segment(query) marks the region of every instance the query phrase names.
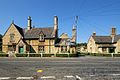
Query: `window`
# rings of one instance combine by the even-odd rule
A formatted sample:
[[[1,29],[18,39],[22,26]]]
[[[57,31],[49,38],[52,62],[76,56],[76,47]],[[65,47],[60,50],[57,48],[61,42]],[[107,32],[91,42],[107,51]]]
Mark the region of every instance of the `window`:
[[[115,53],[115,48],[109,48],[109,53]]]
[[[8,47],[8,51],[16,51],[16,46],[14,45],[9,45]]]
[[[67,46],[61,46],[61,52],[67,52]]]
[[[16,35],[12,33],[11,35],[10,33],[10,42],[14,42],[15,41],[14,36]]]
[[[102,52],[107,52],[107,48],[102,48]]]
[[[40,46],[39,45],[38,50],[40,53],[43,52],[44,52],[44,46]]]
[[[39,41],[44,41],[44,35],[39,35]]]

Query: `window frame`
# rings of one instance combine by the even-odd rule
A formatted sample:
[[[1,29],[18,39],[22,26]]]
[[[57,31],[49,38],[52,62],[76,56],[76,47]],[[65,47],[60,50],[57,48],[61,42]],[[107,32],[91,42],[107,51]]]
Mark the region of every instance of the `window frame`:
[[[38,46],[38,52],[40,53],[44,53],[45,51],[45,47],[43,46]]]
[[[61,46],[61,52],[63,53],[67,52],[67,46]]]
[[[15,35],[16,34],[12,33],[10,35],[10,42],[15,42]]]
[[[46,37],[42,34],[40,34],[39,37],[39,41],[44,41],[44,37]]]

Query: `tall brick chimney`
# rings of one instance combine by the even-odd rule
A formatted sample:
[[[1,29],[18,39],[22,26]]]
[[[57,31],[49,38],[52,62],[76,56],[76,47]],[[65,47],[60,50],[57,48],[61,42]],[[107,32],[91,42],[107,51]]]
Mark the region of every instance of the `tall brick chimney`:
[[[116,28],[113,27],[111,30],[111,37],[114,37],[116,34]]]
[[[58,37],[58,17],[56,16],[54,16],[54,28],[55,36]]]
[[[30,15],[28,18],[28,23],[27,30],[30,30],[32,27],[32,21]]]
[[[114,42],[114,38],[116,34],[116,28],[114,27],[112,27],[111,32],[112,42]]]

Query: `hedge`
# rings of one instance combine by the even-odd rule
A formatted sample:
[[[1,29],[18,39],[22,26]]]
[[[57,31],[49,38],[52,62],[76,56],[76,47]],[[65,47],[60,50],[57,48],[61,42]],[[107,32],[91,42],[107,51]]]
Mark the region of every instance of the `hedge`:
[[[69,57],[78,57],[78,54],[69,54]]]
[[[29,57],[41,57],[41,54],[35,54],[37,53],[33,54],[29,54]]]
[[[90,56],[95,56],[108,57],[112,57],[112,53],[79,53],[82,54]],[[113,57],[120,57],[120,54],[113,54]]]
[[[56,57],[68,57],[68,54],[56,54]]]
[[[113,54],[114,57],[120,57],[120,53],[118,54]]]
[[[81,56],[85,56],[85,53],[83,53],[77,52],[76,56],[77,54],[77,57]]]
[[[8,57],[8,54],[2,53],[1,55],[0,53],[0,57]]]
[[[28,54],[23,53],[19,53],[14,55],[16,55],[16,57],[28,57]]]
[[[54,56],[54,54],[42,54],[42,57],[50,57]]]

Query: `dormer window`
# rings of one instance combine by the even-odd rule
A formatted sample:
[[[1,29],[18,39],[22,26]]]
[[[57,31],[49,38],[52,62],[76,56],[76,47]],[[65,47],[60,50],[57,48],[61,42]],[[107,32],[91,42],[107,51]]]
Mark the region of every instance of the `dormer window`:
[[[12,33],[10,35],[10,42],[14,42],[15,40],[14,36],[16,35]]]
[[[39,35],[39,41],[44,41],[44,37],[45,37],[44,33],[41,31]]]
[[[44,41],[44,35],[42,34],[40,35],[39,36],[39,41]]]

